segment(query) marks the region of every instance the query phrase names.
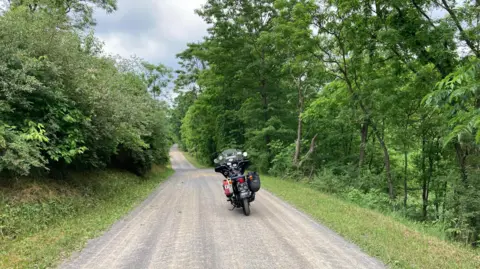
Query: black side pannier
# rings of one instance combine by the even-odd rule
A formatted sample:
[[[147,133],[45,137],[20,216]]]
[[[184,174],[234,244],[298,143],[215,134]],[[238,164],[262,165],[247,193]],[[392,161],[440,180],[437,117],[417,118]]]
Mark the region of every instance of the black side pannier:
[[[260,190],[261,184],[259,175],[255,172],[248,172],[247,176],[247,180],[250,191],[254,192],[258,192]]]

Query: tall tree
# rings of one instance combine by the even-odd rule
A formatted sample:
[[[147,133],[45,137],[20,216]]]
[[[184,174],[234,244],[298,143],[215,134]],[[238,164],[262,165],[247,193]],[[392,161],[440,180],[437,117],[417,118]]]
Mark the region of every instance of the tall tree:
[[[216,150],[230,146],[241,146],[251,151],[256,168],[282,176],[307,177],[323,190],[335,192],[347,192],[346,197],[360,195],[358,191],[375,193],[376,205],[382,209],[402,209],[405,216],[426,221],[434,218],[445,223],[445,227],[455,227],[452,237],[473,243],[480,235],[479,206],[472,197],[476,197],[479,152],[478,117],[479,98],[478,91],[478,1],[422,0],[397,1],[351,0],[334,1],[284,0],[270,1],[266,0],[248,1],[211,0],[197,12],[210,26],[207,36],[203,42],[191,45],[180,57],[185,63],[178,84],[195,91],[195,97],[183,93],[179,110],[184,111],[190,105],[182,126],[182,138],[190,142],[186,149],[199,153],[205,160]],[[213,125],[203,129],[193,124],[195,120],[204,122],[208,121]],[[432,18],[431,9],[443,10],[445,16]]]
[[[11,8],[26,7],[32,12],[47,12],[53,16],[62,17],[66,20],[71,21],[74,26],[78,28],[84,28],[90,26],[94,26],[96,23],[93,17],[94,6],[95,7],[103,9],[110,13],[117,9],[117,0],[89,0],[85,1],[79,0],[8,0]]]
[[[172,73],[172,69],[168,68],[162,64],[155,65],[147,62],[143,62],[142,65],[145,68],[144,77],[147,83],[149,91],[153,96],[153,98],[159,97],[163,94],[165,94],[164,90],[166,89],[173,78]]]

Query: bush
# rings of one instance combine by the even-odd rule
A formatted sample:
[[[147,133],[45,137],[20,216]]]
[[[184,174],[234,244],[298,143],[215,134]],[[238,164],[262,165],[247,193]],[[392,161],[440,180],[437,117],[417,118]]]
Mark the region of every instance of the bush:
[[[269,170],[269,174],[282,177],[286,176],[290,176],[294,170],[293,161],[293,157],[295,150],[295,144],[291,144],[286,147],[284,145],[281,141],[276,140],[270,143],[270,147],[275,157],[272,161],[272,166]]]
[[[324,192],[331,193],[341,193],[345,191],[349,187],[352,182],[352,178],[348,175],[344,173],[342,174],[336,174],[334,170],[325,168],[319,173],[318,173],[310,183],[312,185],[317,189]]]
[[[40,132],[33,126],[28,133],[20,132],[14,127],[0,123],[0,171],[10,171],[22,175],[27,175],[32,168],[43,168],[45,164],[45,160],[42,156],[37,143],[44,141],[46,138],[43,134],[43,129],[41,125],[39,127]]]
[[[375,209],[384,212],[390,212],[392,208],[396,203],[392,201],[386,193],[377,189],[373,189],[366,193],[354,188],[351,188],[342,195],[346,198],[346,200],[350,201],[363,207],[371,209]]]
[[[130,61],[100,56],[101,48],[100,43],[91,35],[85,35],[74,30],[69,22],[45,12],[31,12],[25,7],[21,6],[6,12],[0,18],[0,76],[0,133],[0,172],[21,175],[31,174],[33,168],[56,170],[62,171],[67,168],[91,169],[105,167],[121,153],[129,156],[127,166],[138,174],[143,174],[150,169],[153,163],[165,164],[168,160],[169,130],[165,113],[166,105],[152,98],[148,88],[151,81],[142,62],[136,58]]]

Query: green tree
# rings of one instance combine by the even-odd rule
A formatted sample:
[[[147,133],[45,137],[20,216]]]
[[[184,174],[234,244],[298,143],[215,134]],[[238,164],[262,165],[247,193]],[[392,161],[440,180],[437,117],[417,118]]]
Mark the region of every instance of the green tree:
[[[94,6],[106,10],[109,14],[117,9],[117,0],[89,0],[85,1],[77,0],[8,0],[11,8],[26,7],[32,12],[46,12],[53,16],[64,20],[71,21],[74,26],[78,28],[84,28],[90,26],[94,26],[96,23],[93,17]]]
[[[39,10],[32,12],[26,5],[19,5],[0,16],[0,48],[2,52],[0,56],[0,83],[2,87],[0,94],[0,142],[0,154],[5,157],[0,164],[0,172],[26,175],[34,171],[64,172],[70,169],[89,169],[119,164],[139,174],[144,174],[150,167],[152,163],[165,163],[168,159],[168,142],[169,125],[166,120],[166,105],[154,99],[148,92],[149,84],[144,78],[139,60],[121,61],[117,59],[101,57],[101,44],[90,34],[78,33],[69,22],[53,14]]]
[[[166,88],[173,78],[172,74],[172,70],[161,64],[157,65],[154,65],[147,62],[142,62],[143,67],[145,68],[144,77],[147,83],[150,93],[156,98],[162,95],[162,89]]]
[[[323,190],[340,193],[345,197],[362,196],[378,199],[367,204],[383,209],[400,210],[407,217],[420,220],[442,222],[446,232],[462,242],[475,243],[479,237],[478,183],[479,137],[478,52],[479,46],[478,3],[472,1],[426,0],[396,1],[344,0],[340,1],[276,0],[241,1],[209,0],[197,13],[211,26],[203,42],[192,44],[180,55],[182,70],[175,84],[183,91],[178,98],[175,121],[185,148],[208,163],[214,152],[226,147],[242,147],[250,151],[256,169],[285,177],[306,178]],[[439,18],[430,17],[430,9],[442,9],[446,15]],[[209,124],[201,127],[194,123]]]

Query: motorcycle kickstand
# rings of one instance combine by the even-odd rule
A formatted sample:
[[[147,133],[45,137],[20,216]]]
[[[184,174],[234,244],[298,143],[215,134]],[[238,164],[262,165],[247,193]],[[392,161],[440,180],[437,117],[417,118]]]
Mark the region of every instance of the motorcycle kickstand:
[[[231,211],[232,211],[236,208],[235,204],[232,209],[228,209]]]

